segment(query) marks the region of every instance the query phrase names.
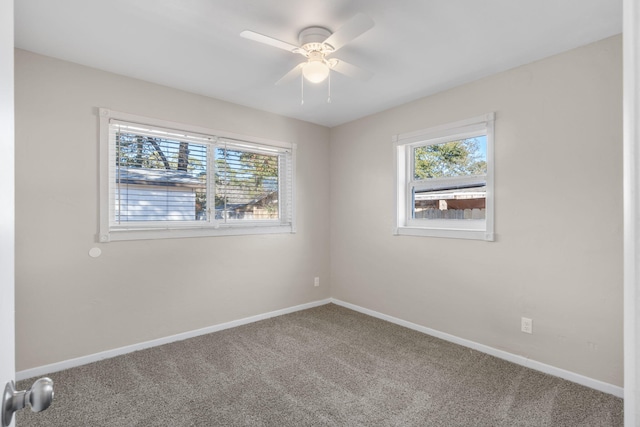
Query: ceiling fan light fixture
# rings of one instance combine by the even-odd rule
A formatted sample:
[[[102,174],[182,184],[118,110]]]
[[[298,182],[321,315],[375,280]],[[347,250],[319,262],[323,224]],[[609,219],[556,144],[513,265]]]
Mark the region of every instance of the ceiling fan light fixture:
[[[299,76],[304,88],[304,80],[317,84],[329,79],[329,90],[330,92],[331,74],[332,70],[340,74],[366,81],[371,77],[371,73],[336,58],[328,58],[345,45],[373,27],[374,23],[371,18],[362,13],[357,13],[337,30],[333,32],[326,28],[315,26],[305,28],[298,34],[298,45],[296,45],[248,30],[243,31],[239,34],[245,38],[287,51],[292,53],[301,55],[307,59],[297,65],[276,82],[276,86]]]
[[[330,70],[328,66],[321,60],[310,60],[303,66],[302,71],[303,75],[309,82],[314,83],[319,83],[325,80],[329,76]]]

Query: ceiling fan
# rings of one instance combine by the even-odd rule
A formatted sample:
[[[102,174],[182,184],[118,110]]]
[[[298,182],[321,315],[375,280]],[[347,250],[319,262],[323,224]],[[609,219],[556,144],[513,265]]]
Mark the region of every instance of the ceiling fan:
[[[242,37],[304,56],[306,60],[297,65],[280,79],[275,84],[281,84],[301,75],[311,83],[319,83],[325,80],[332,70],[344,75],[366,81],[371,78],[372,73],[368,71],[331,56],[342,47],[374,26],[373,20],[363,13],[358,13],[348,21],[334,33],[323,27],[315,26],[304,28],[298,35],[299,47],[283,41],[248,30],[241,32]]]

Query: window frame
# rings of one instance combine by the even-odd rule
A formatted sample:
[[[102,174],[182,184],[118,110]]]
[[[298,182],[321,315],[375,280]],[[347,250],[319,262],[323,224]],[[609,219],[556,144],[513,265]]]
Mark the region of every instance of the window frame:
[[[116,111],[105,108],[99,108],[99,155],[100,159],[99,188],[99,227],[97,241],[103,243],[128,240],[203,237],[259,234],[296,233],[295,193],[296,157],[297,144],[237,134]],[[280,218],[272,220],[242,220],[222,221],[215,218],[215,206],[209,206],[212,212],[207,220],[179,221],[160,221],[134,222],[122,225],[114,225],[113,216],[115,178],[111,174],[114,169],[111,164],[115,160],[111,149],[112,139],[110,133],[110,125],[111,121],[143,125],[151,128],[181,132],[206,137],[210,141],[205,143],[215,148],[208,149],[207,172],[208,199],[214,200],[215,188],[215,175],[213,151],[223,143],[234,144],[238,147],[244,145],[248,151],[258,150],[275,151],[279,153],[279,161],[286,156],[287,160],[282,162],[285,169],[279,169],[279,176],[286,179],[280,179],[278,191]],[[280,155],[286,151],[287,155]]]
[[[400,235],[453,238],[494,241],[494,132],[495,112],[455,122],[413,132],[393,135],[395,189],[394,218],[393,235]],[[433,219],[421,219],[413,218],[413,193],[415,189],[433,188],[437,183],[470,181],[485,177],[485,175],[417,180],[413,177],[414,167],[413,149],[417,147],[442,143],[479,136],[486,135],[486,160],[487,166],[486,179],[485,220]]]

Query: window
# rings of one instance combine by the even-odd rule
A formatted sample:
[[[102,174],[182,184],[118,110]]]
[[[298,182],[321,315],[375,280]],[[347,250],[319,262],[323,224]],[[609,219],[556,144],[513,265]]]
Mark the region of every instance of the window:
[[[476,239],[493,241],[493,135],[494,113],[483,116],[416,132],[394,136],[394,145],[396,168],[396,213],[395,234]]]
[[[248,234],[295,232],[294,213],[294,176],[295,144],[245,137],[100,109],[101,138],[101,210],[99,241],[104,242],[118,240]]]

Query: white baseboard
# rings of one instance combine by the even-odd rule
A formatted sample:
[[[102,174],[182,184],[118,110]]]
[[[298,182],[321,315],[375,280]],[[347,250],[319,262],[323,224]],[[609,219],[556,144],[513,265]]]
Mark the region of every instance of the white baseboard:
[[[191,338],[239,326],[278,316],[295,312],[331,303],[331,299],[325,299],[270,312],[232,321],[166,337],[118,348],[59,362],[34,368],[16,372],[16,380],[20,380],[44,375],[122,355],[145,349]]]
[[[501,350],[429,328],[333,298],[326,299],[287,308],[245,318],[171,336],[93,354],[56,363],[16,372],[16,379],[20,380],[44,375],[145,349],[231,328],[331,303],[417,331],[494,356],[507,361],[574,382],[578,384],[622,398],[624,393],[623,388],[533,360]]]
[[[623,398],[624,388],[617,386],[594,379],[569,371],[549,365],[514,354],[461,338],[416,324],[336,299],[330,297],[330,302],[358,312],[390,322],[414,330],[457,344],[473,349],[492,356],[554,376],[612,395]]]

